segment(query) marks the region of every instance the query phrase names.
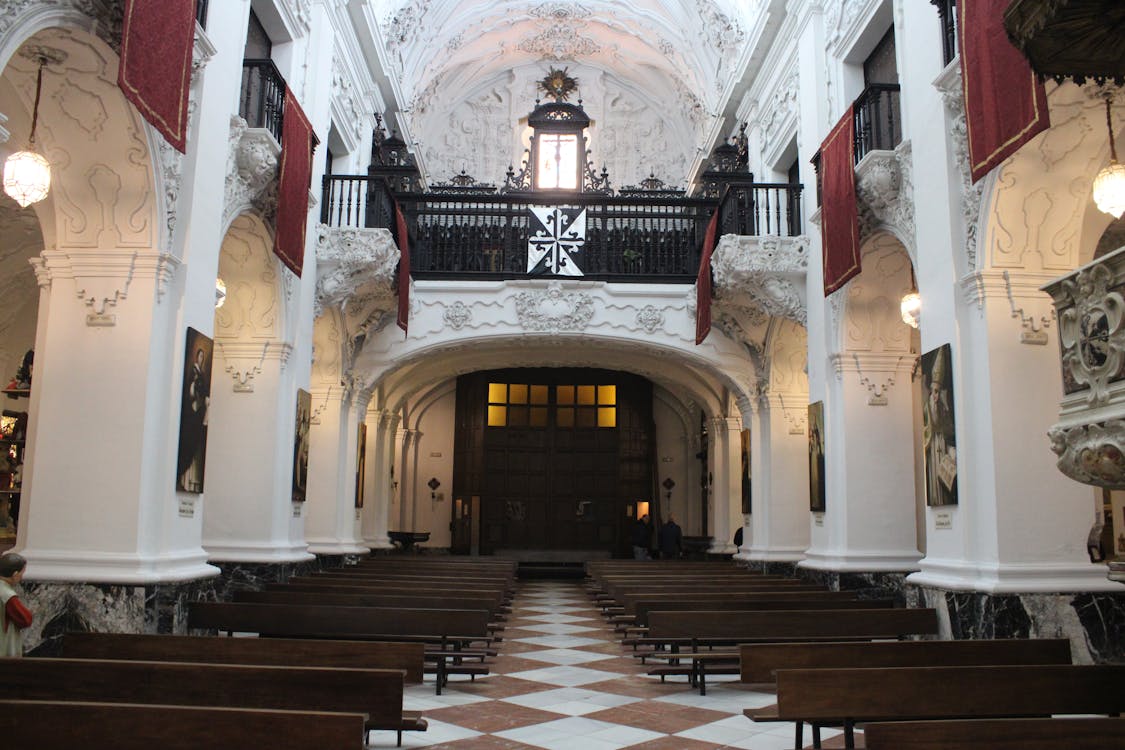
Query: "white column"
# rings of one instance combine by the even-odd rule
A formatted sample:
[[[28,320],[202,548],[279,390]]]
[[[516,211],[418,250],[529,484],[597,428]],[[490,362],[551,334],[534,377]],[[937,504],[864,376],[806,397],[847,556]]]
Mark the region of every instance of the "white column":
[[[752,512],[739,557],[747,560],[770,561],[796,561],[802,559],[809,544],[809,490],[807,420],[807,394],[784,395],[771,393],[761,398],[755,411],[752,432]]]
[[[736,553],[737,549],[732,542],[735,529],[742,524],[741,503],[741,449],[740,442],[741,420],[737,417],[720,417],[711,419],[712,446],[710,451],[713,481],[711,487],[713,539],[709,552],[723,554]]]
[[[412,430],[400,426],[395,433],[395,458],[398,506],[398,531],[413,531],[411,524],[412,505],[414,501],[411,466],[409,458]]]
[[[965,309],[960,347],[953,351],[955,415],[957,433],[959,505],[926,509],[927,555],[909,582],[927,586],[998,593],[1047,592],[1102,590],[1121,591],[1121,585],[1106,579],[1106,565],[1089,563],[1084,543],[1093,521],[1091,488],[1071,480],[1057,470],[1046,432],[1057,419],[1059,395],[1062,391],[1056,325],[1043,327],[1047,339],[1025,336],[1025,322],[1050,320],[1051,308],[1047,294],[1037,291],[1049,274],[1023,272],[994,270],[975,273],[962,281]],[[1027,318],[1012,316],[1013,304]]]
[[[339,386],[312,390],[312,411],[306,509],[306,533],[310,552],[321,554],[351,554],[368,552],[368,548],[360,543],[354,504],[354,483],[356,424],[351,395]]]
[[[826,512],[814,515],[811,545],[801,567],[834,571],[899,572],[917,570],[919,557],[915,527],[914,446],[912,356],[847,351],[832,357],[835,373],[829,384],[829,398],[825,399]]]
[[[365,503],[361,518],[362,539],[370,549],[389,549],[394,547],[387,536],[389,508],[392,490],[390,477],[393,464],[393,427],[388,427],[392,422],[392,415],[382,410],[368,410],[368,448]]]
[[[246,562],[280,562],[312,559],[302,535],[293,536],[291,504],[292,482],[294,402],[289,389],[281,386],[291,347],[277,342],[250,344],[218,339],[215,350],[215,375],[212,382],[207,471],[207,496],[203,529],[203,544],[211,560]]]

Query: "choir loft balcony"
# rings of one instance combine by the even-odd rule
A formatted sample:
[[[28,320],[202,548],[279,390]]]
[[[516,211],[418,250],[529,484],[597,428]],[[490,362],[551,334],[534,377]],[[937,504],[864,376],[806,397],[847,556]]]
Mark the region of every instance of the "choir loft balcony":
[[[242,82],[239,103],[239,115],[246,121],[249,128],[264,128],[272,134],[277,143],[281,143],[286,83],[271,59],[244,59],[243,64]]]
[[[695,283],[707,225],[717,209],[719,234],[795,236],[801,232],[800,184],[734,182],[727,185],[719,199],[689,198],[670,190],[631,190],[619,195],[554,190],[503,192],[480,186],[443,186],[440,192],[416,193],[392,192],[382,176],[328,175],[324,177],[320,221],[329,228],[382,228],[394,230],[396,204],[402,212],[409,237],[412,275],[417,279],[513,279],[539,275],[576,276],[592,280],[641,283]],[[537,247],[569,248],[559,264],[536,262]]]

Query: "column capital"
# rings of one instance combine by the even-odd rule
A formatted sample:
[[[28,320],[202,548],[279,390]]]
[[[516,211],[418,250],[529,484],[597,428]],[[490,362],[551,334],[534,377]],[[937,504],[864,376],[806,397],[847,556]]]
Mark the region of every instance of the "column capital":
[[[169,254],[155,251],[129,248],[100,249],[72,248],[44,250],[39,257],[30,260],[40,287],[52,287],[56,281],[67,279],[73,280],[76,294],[88,309],[87,325],[103,327],[116,325],[115,313],[108,312],[127,298],[131,286],[139,280],[152,280],[156,287],[156,303],[161,302],[170,282],[182,264],[179,259]]]

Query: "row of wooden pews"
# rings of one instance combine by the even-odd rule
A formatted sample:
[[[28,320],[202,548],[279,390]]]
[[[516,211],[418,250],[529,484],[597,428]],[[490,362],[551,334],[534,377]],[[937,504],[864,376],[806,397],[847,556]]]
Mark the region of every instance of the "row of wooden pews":
[[[892,602],[862,601],[847,593],[812,590],[795,582],[758,575],[721,562],[690,565],[615,562],[588,564],[591,593],[613,621],[619,623],[640,659],[662,659],[668,663],[649,672],[662,676],[684,674],[705,693],[707,674],[737,670],[742,681],[777,690],[777,705],[744,711],[751,720],[794,722],[797,749],[803,747],[804,725],[812,725],[813,747],[821,747],[820,728],[827,726],[843,727],[845,748],[856,747],[855,727],[862,723],[867,748],[905,750],[989,748],[1074,748],[1124,746],[1125,718],[1096,719],[1084,715],[1119,716],[1125,702],[1120,686],[1125,666],[1072,665],[1070,643],[1064,639],[980,640],[965,641],[901,640],[910,636],[935,636],[938,624],[935,610],[894,608]],[[709,593],[714,586],[726,587],[721,595]]]
[[[371,730],[395,730],[400,745],[403,731],[425,731],[428,722],[417,712],[403,711],[404,685],[422,683],[424,672],[435,672],[438,693],[451,674],[488,674],[484,661],[499,633],[515,583],[515,562],[386,557],[368,560],[348,569],[300,577],[259,592],[244,592],[233,603],[200,602],[189,605],[189,628],[263,637],[238,637],[73,633],[63,637],[62,658],[13,659],[0,661],[0,701],[20,701],[0,723],[0,730],[38,748],[73,747],[74,731],[50,716],[72,716],[86,729],[138,725],[126,742],[103,747],[142,747],[139,738],[163,733],[154,726],[185,727],[172,746],[239,747],[283,737],[285,747],[366,746]],[[84,744],[98,750],[105,733],[92,740],[83,735]],[[86,723],[86,717],[105,714],[106,722]],[[303,721],[314,723],[289,732],[285,728]]]

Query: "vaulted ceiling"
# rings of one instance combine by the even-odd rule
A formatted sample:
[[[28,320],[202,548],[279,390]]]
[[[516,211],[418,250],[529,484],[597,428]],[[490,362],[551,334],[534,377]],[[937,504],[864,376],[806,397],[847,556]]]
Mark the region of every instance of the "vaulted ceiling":
[[[595,162],[608,165],[616,187],[636,182],[653,172],[672,186],[685,184],[695,166],[730,125],[724,121],[757,43],[768,8],[784,4],[773,0],[368,0],[382,40],[383,64],[404,129],[409,132],[431,182],[445,180],[463,169],[484,181],[499,181],[509,163],[517,163],[527,137],[518,122],[535,106],[535,84],[550,67],[565,67],[579,82],[578,94],[595,123],[589,136]]]

